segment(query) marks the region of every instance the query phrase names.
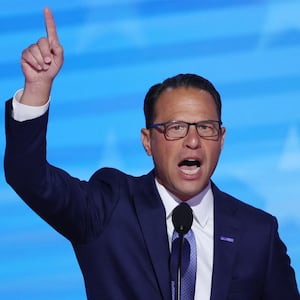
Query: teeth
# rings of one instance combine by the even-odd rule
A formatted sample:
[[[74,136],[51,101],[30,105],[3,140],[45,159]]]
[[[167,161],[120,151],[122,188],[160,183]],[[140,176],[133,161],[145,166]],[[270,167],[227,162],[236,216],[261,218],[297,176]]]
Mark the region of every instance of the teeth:
[[[198,166],[197,168],[191,169],[182,169],[182,172],[188,175],[192,175],[197,173],[198,171]]]
[[[199,171],[200,167],[200,161],[193,159],[187,159],[180,162],[179,166],[182,172],[187,175],[193,175],[197,173]]]

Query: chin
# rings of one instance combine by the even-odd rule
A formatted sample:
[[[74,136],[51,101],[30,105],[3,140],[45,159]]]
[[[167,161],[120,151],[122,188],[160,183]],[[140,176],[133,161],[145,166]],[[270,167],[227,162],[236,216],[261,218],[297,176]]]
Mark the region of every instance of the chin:
[[[177,196],[180,200],[184,201],[188,201],[189,200],[201,192],[202,191],[197,191],[196,193],[196,191],[193,193],[192,194],[190,190],[187,192],[181,192],[179,195],[177,192]]]

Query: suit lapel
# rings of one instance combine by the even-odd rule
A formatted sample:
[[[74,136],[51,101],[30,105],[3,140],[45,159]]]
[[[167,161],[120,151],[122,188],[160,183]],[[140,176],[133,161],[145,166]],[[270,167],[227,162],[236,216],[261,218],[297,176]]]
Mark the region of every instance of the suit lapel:
[[[227,195],[218,190],[215,185],[212,184],[214,196],[214,257],[212,281],[211,300],[223,300],[227,299],[228,291],[230,286],[232,275],[234,259],[235,257],[239,240],[239,222],[236,217],[237,203],[232,201],[232,199]]]
[[[170,254],[167,233],[165,210],[155,185],[154,174],[152,173],[142,177],[139,187],[132,187],[134,191],[134,196],[133,200],[140,225],[144,235],[145,241],[161,293],[163,299],[171,299],[170,279],[169,268],[169,258]],[[232,277],[233,265],[239,239],[239,221],[236,217],[237,203],[231,199],[231,197],[223,193],[212,183],[214,198],[214,258],[212,280],[211,300],[226,300]]]
[[[167,231],[165,210],[155,185],[153,172],[142,177],[139,187],[133,187],[134,193],[134,199],[133,199],[140,225],[143,232],[145,241],[157,280],[163,299],[171,299],[170,279],[169,270],[169,257],[170,255]]]

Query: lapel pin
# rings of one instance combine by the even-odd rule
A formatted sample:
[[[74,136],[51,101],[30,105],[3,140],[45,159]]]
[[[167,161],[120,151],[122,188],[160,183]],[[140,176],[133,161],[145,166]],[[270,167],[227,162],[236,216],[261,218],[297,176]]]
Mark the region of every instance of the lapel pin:
[[[220,239],[222,241],[224,241],[232,243],[234,242],[234,238],[223,236],[221,236]]]

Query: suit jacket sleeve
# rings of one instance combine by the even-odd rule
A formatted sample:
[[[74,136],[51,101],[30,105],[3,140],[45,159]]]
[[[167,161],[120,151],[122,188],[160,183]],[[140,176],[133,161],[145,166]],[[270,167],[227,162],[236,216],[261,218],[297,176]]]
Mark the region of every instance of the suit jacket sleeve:
[[[265,299],[295,299],[299,300],[300,298],[295,277],[294,271],[290,264],[290,259],[287,253],[287,249],[285,245],[281,240],[278,233],[278,226],[277,221],[274,217],[274,223],[270,237],[271,243],[270,241],[269,258],[265,289]]]
[[[101,186],[101,182],[95,184],[80,180],[71,176],[66,172],[49,164],[46,159],[46,136],[48,117],[48,112],[41,116],[35,119],[21,122],[15,121],[11,116],[12,104],[10,99],[6,104],[5,126],[6,130],[6,144],[4,165],[6,180],[23,200],[39,215],[59,232],[73,242],[81,243],[91,238],[91,235],[95,235],[101,230],[101,226],[105,221],[114,203],[113,197],[110,202],[101,201],[102,195],[101,190],[105,190],[105,186]],[[90,203],[88,199],[96,199],[99,201]],[[89,193],[93,193],[93,197],[89,197]],[[90,223],[86,220],[92,220]]]

